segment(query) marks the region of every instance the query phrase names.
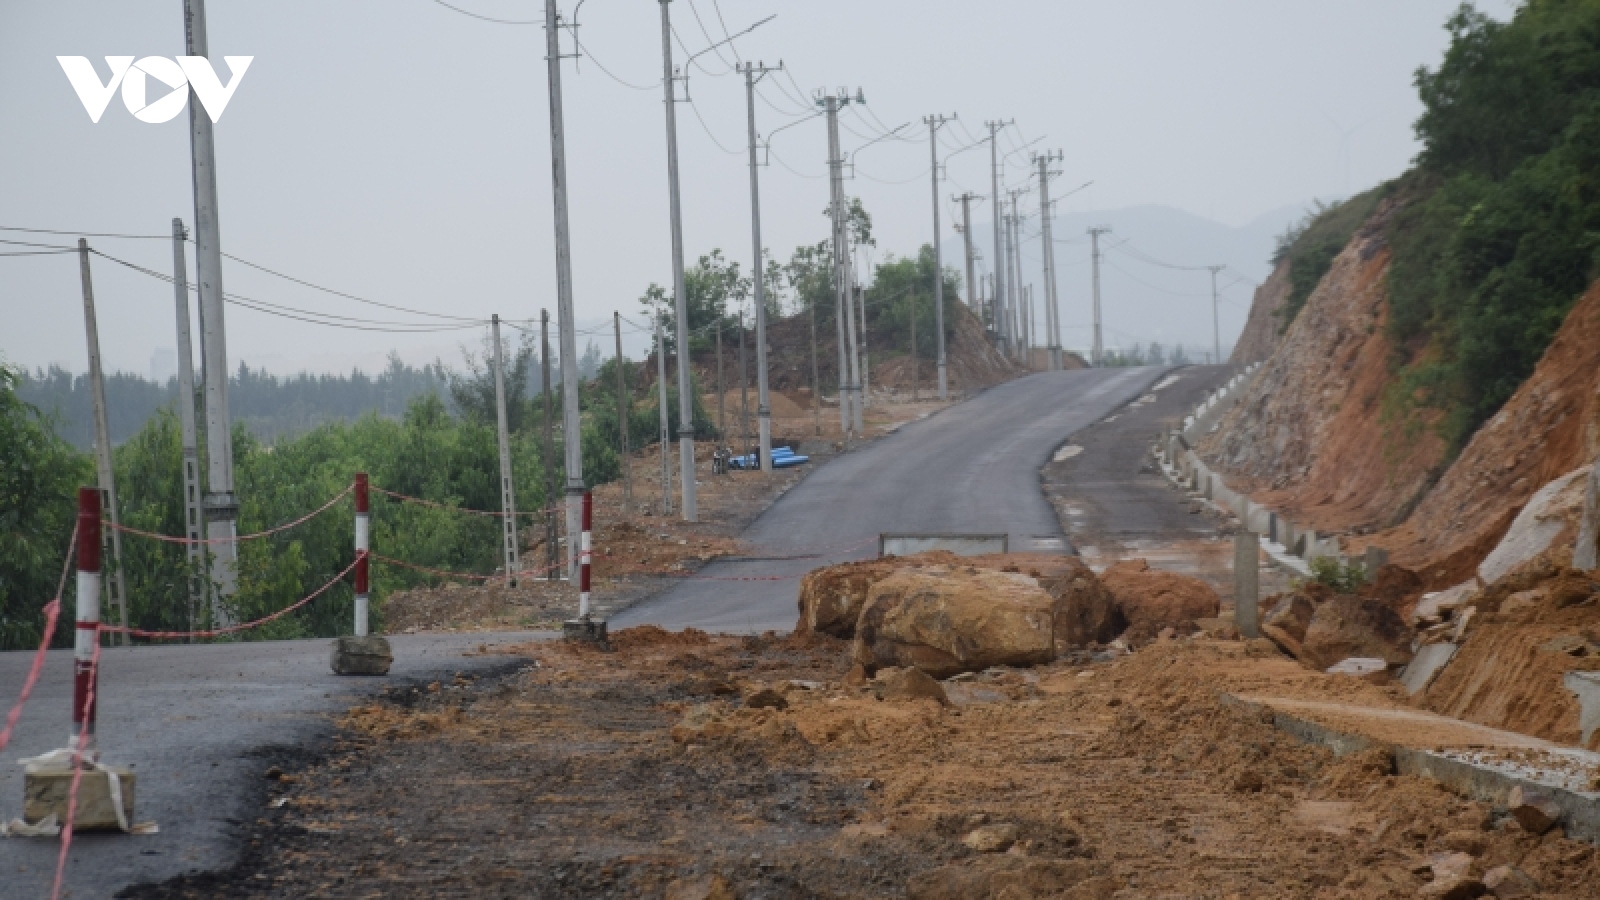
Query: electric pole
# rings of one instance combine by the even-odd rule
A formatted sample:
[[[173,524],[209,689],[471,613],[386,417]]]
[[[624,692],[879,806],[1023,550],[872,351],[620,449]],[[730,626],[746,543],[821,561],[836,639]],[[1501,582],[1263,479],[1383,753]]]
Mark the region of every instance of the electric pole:
[[[964,257],[968,296],[968,304],[982,319],[982,306],[979,297],[981,290],[975,276],[975,253],[973,245],[970,215],[970,202],[976,195],[966,192],[958,197],[962,205],[962,223],[959,227],[964,239]]]
[[[677,76],[673,70],[669,8],[670,0],[659,0],[662,24],[663,80],[666,119],[673,282],[676,321],[677,377],[679,392],[679,440],[681,479],[681,513],[684,521],[693,522],[698,520],[695,477],[693,398],[690,385],[691,353],[684,270],[675,109]]]
[[[829,159],[834,273],[839,344],[839,397],[842,429],[847,444],[852,434],[861,430],[863,424],[859,398],[853,395],[860,385],[854,319],[851,308],[851,290],[847,213],[843,184],[843,158],[840,148],[838,121],[838,110],[852,101],[847,92],[842,91],[835,95],[825,95],[817,101],[825,110],[828,122]]]
[[[748,375],[746,349],[746,330],[742,304],[739,313],[739,331],[738,362],[740,385],[740,447],[741,455],[749,452],[750,430],[748,395]]]
[[[1005,261],[1007,289],[1007,314],[1013,342],[1014,357],[1021,359],[1024,353],[1021,329],[1021,304],[1020,251],[1019,240],[1021,219],[1018,213],[1018,197],[1027,191],[1023,189],[1012,189],[1008,191],[1011,203],[1011,215],[1005,218],[1008,224]]]
[[[563,108],[560,65],[559,18],[555,0],[546,0],[546,36],[553,189],[553,209],[556,250],[557,299],[562,390],[562,418],[566,490],[565,517],[568,540],[567,565],[569,580],[579,581],[579,536],[582,531],[582,498],[585,490],[582,467],[579,391],[572,277]],[[580,609],[580,617],[587,617],[588,609]]]
[[[620,325],[620,312],[614,311],[614,328],[617,377],[617,398],[620,450],[624,469],[624,492],[623,505],[625,514],[631,510],[633,495],[633,487],[629,430],[631,405],[627,389],[625,370],[626,361],[623,355]]]
[[[759,433],[758,455],[762,471],[771,475],[771,413],[769,397],[766,328],[765,273],[763,267],[764,249],[762,244],[755,114],[755,84],[769,72],[781,70],[783,66],[781,60],[777,67],[769,68],[762,63],[753,65],[747,62],[744,67],[747,101],[752,220],[753,259],[752,274],[754,279],[757,382],[757,413]],[[815,369],[815,332],[813,311],[813,369]]]
[[[1004,273],[1006,256],[1003,248],[1004,202],[1000,189],[999,159],[997,149],[997,135],[1000,129],[1010,126],[1012,121],[989,121],[984,124],[990,129],[989,142],[991,146],[991,181],[994,215],[994,289],[991,302],[994,310],[994,322],[997,333],[1009,356],[1013,348],[1010,331],[1003,312],[1007,293]]]
[[[557,486],[554,441],[554,404],[550,354],[549,327],[549,314],[547,309],[541,309],[541,351],[542,391],[544,414],[542,461],[545,474],[545,499],[546,579],[552,581],[560,580],[558,554],[559,532],[556,518],[557,498]]]
[[[114,566],[113,577],[106,582],[111,607],[117,611],[119,624],[125,628],[129,625],[122,561],[119,515],[100,352],[97,323],[90,270],[89,249],[85,239],[80,238],[78,242],[89,364],[89,373],[95,432],[95,453],[101,504],[112,526],[101,540],[110,544]],[[112,638],[113,643],[129,644],[126,631],[120,633],[120,639]]]
[[[204,498],[205,513],[215,566],[211,576],[218,588],[212,612],[212,627],[222,627],[233,623],[227,604],[237,591],[238,563],[237,532],[238,505],[234,492],[233,461],[228,394],[228,369],[224,323],[224,311],[213,122],[196,96],[191,96],[189,110],[195,216],[196,266],[204,335],[202,346],[206,384],[207,489]],[[185,0],[186,49],[189,56],[209,57],[204,0]]]
[[[726,442],[725,400],[724,367],[721,322],[720,315],[714,324],[716,367],[716,386],[718,398],[717,428],[719,432],[719,441]]]
[[[494,313],[491,318],[491,330],[497,422],[497,438],[499,455],[502,514],[502,538],[506,580],[508,586],[515,586],[518,568],[518,538],[505,392],[503,354],[499,315]]]
[[[1218,308],[1218,296],[1216,280],[1217,274],[1226,267],[1214,265],[1206,267],[1210,273],[1211,281],[1213,308],[1214,349],[1216,361],[1221,364],[1219,319]]]
[[[1040,194],[1041,242],[1043,256],[1045,285],[1046,340],[1050,370],[1059,371],[1064,367],[1060,343],[1059,311],[1053,236],[1053,211],[1049,197],[1049,179],[1052,174],[1060,174],[1050,170],[1049,163],[1063,159],[1062,153],[1035,155],[1035,160],[1039,168]]]
[[[955,116],[932,115],[924,118],[929,127],[930,142],[933,226],[935,327],[937,338],[937,371],[939,399],[945,402],[948,398],[947,364],[943,315],[942,268],[939,186],[940,177],[937,150],[937,129]]]
[[[654,316],[655,338],[658,362],[658,380],[659,398],[658,402],[662,497],[662,516],[670,515],[672,506],[671,499],[671,472],[669,460],[670,436],[668,409],[668,394],[666,384],[665,347],[663,330],[659,314]]]
[[[180,218],[172,220],[174,253],[174,279],[177,321],[177,339],[179,406],[182,440],[182,468],[184,499],[184,529],[186,558],[189,566],[189,605],[187,616],[189,631],[197,630],[196,618],[202,603],[209,595],[205,573],[204,523],[199,462],[192,347],[184,244],[188,235]]]
[[[1092,301],[1093,323],[1091,354],[1091,365],[1100,366],[1102,359],[1103,349],[1099,262],[1100,264],[1099,237],[1112,231],[1111,226],[1097,226],[1087,229],[1091,238],[1092,272]]]

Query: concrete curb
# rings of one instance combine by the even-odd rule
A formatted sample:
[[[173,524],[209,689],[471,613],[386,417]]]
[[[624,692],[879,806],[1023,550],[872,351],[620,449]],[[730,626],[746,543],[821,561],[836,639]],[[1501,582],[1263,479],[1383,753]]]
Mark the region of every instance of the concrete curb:
[[[1513,788],[1536,788],[1550,795],[1563,812],[1561,823],[1565,836],[1600,844],[1600,793],[1575,790],[1552,777],[1538,778],[1525,777],[1508,770],[1512,764],[1474,760],[1469,753],[1438,752],[1390,745],[1360,735],[1347,733],[1222,692],[1219,697],[1223,705],[1259,712],[1271,712],[1273,726],[1304,743],[1327,747],[1338,757],[1386,745],[1392,753],[1397,774],[1419,776],[1435,781],[1468,798],[1504,809]]]

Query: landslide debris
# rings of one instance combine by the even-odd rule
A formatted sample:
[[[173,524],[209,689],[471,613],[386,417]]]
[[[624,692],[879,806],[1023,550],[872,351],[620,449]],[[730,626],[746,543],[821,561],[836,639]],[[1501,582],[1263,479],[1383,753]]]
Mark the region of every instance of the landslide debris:
[[[1280,732],[1257,711],[1218,698],[1272,685],[1299,696],[1347,700],[1379,688],[1306,671],[1283,659],[1252,659],[1238,642],[1163,639],[1107,664],[1002,667],[942,682],[952,699],[878,699],[870,685],[845,685],[846,642],[817,635],[741,638],[642,630],[618,632],[613,653],[562,643],[526,644],[520,670],[459,685],[397,686],[353,715],[343,744],[327,758],[272,785],[258,822],[245,827],[243,859],[234,870],[134,888],[131,897],[471,896],[476,897],[1085,897],[1410,898],[1448,876],[1521,883],[1506,866],[1557,898],[1600,895],[1600,863],[1594,847],[1527,830],[1514,818],[1394,771],[1381,749],[1340,759]],[[787,706],[756,709],[692,693],[696,676],[780,691]]]

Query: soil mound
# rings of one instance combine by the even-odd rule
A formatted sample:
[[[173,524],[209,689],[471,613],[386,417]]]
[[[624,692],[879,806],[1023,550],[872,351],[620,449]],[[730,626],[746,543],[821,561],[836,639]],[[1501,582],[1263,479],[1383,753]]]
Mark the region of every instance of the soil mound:
[[[1124,638],[1131,643],[1145,643],[1167,627],[1183,633],[1194,632],[1196,620],[1215,617],[1220,610],[1220,598],[1210,586],[1200,579],[1152,569],[1144,559],[1117,562],[1102,573],[1101,579],[1114,598],[1129,626]]]

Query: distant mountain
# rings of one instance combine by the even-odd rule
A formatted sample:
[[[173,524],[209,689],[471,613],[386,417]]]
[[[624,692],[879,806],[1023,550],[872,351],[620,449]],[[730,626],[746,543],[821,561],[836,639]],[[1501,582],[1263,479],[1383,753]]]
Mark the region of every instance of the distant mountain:
[[[1085,351],[1091,342],[1091,302],[1090,227],[1109,226],[1113,231],[1101,237],[1101,291],[1105,346],[1111,348],[1158,342],[1169,348],[1182,343],[1191,358],[1200,359],[1213,349],[1211,277],[1203,266],[1227,266],[1218,275],[1220,340],[1224,358],[1245,323],[1254,286],[1267,277],[1277,235],[1302,216],[1309,204],[1272,210],[1241,226],[1230,226],[1170,206],[1146,205],[1106,211],[1065,213],[1054,222],[1058,286],[1062,311],[1062,344]],[[1042,259],[1036,216],[1024,224],[1021,284],[1034,286],[1037,328],[1044,329]],[[994,245],[990,223],[973,223],[979,273],[988,273]],[[945,266],[964,268],[960,240],[944,242]]]

